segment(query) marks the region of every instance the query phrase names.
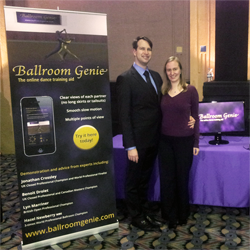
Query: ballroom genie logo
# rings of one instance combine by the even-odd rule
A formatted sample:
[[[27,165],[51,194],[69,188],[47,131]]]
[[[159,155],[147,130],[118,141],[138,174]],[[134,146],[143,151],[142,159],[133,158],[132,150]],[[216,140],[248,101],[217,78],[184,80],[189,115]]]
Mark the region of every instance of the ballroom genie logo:
[[[17,22],[22,23],[42,24],[44,24],[60,25],[61,23],[61,17],[60,15],[50,14],[35,13],[21,12],[16,12]]]
[[[220,114],[212,115],[208,113],[206,115],[202,114],[199,114],[199,118],[201,122],[208,121],[221,121],[225,120],[229,118],[236,118],[240,115],[236,113],[229,114],[229,113]]]
[[[101,66],[97,66],[94,68],[85,68],[81,65],[76,66],[73,70],[69,68],[55,68],[57,69],[49,68],[45,68],[41,66],[43,65],[36,65],[35,64],[33,68],[27,68],[23,65],[18,65],[12,68],[12,69],[19,82],[29,82],[29,80],[40,82],[38,81],[56,81],[66,79],[70,79],[75,76],[78,80],[84,76],[101,76],[108,72],[108,69],[104,69],[99,67]],[[32,77],[34,78],[28,79],[27,77]],[[35,78],[34,77],[35,77],[41,77],[40,78]],[[47,78],[48,77],[54,77],[52,78]],[[65,77],[69,77],[70,78],[65,78]],[[20,77],[25,77],[23,78]]]
[[[46,59],[53,55],[58,55],[61,61],[63,61],[65,60],[67,55],[69,55],[74,58],[80,61],[80,58],[72,52],[70,51],[68,47],[71,43],[71,42],[75,40],[75,38],[70,38],[66,30],[67,29],[64,29],[60,31],[57,30],[56,33],[56,38],[58,42],[58,43],[54,50],[53,50],[45,56],[45,60]]]

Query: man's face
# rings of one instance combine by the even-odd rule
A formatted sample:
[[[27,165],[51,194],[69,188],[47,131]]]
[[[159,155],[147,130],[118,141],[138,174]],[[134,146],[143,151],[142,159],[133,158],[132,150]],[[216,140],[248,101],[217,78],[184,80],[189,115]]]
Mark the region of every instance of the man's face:
[[[135,58],[135,62],[137,65],[143,67],[141,68],[146,68],[146,67],[149,62],[151,58],[152,52],[152,50],[150,46],[147,41],[140,39],[142,40],[139,40],[137,44],[138,44],[137,50],[133,49],[133,53]]]

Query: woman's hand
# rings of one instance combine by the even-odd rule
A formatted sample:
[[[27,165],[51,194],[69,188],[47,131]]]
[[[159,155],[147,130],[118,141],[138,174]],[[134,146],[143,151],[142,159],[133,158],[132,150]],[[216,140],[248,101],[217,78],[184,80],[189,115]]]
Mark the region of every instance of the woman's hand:
[[[188,125],[190,128],[194,128],[195,120],[191,115],[190,117],[190,121],[189,119]]]
[[[198,155],[199,151],[199,148],[195,148],[194,146],[193,151],[193,155]]]

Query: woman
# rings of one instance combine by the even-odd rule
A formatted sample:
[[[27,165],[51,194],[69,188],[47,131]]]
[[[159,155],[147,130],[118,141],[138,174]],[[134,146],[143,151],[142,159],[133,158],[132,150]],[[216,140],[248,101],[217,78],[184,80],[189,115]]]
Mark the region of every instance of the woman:
[[[198,93],[195,87],[187,84],[184,79],[182,73],[182,65],[177,57],[171,56],[167,61],[164,68],[164,72],[166,76],[166,80],[162,86],[162,96],[161,106],[163,118],[161,127],[160,156],[161,199],[162,203],[162,216],[164,219],[169,221],[169,228],[175,229],[178,224],[182,225],[186,224],[189,214],[189,193],[188,195],[189,172],[192,164],[193,156],[199,154],[199,125],[198,108],[199,100]],[[187,127],[190,115],[196,120],[194,128]]]

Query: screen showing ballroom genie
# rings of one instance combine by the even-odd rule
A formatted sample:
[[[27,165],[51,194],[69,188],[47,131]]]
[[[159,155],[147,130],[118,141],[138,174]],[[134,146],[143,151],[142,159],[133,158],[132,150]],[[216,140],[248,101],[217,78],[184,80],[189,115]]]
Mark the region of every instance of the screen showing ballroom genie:
[[[244,101],[235,101],[233,102],[220,102],[200,103],[199,106],[200,133],[208,133],[229,132],[239,132],[245,130],[244,107]]]

